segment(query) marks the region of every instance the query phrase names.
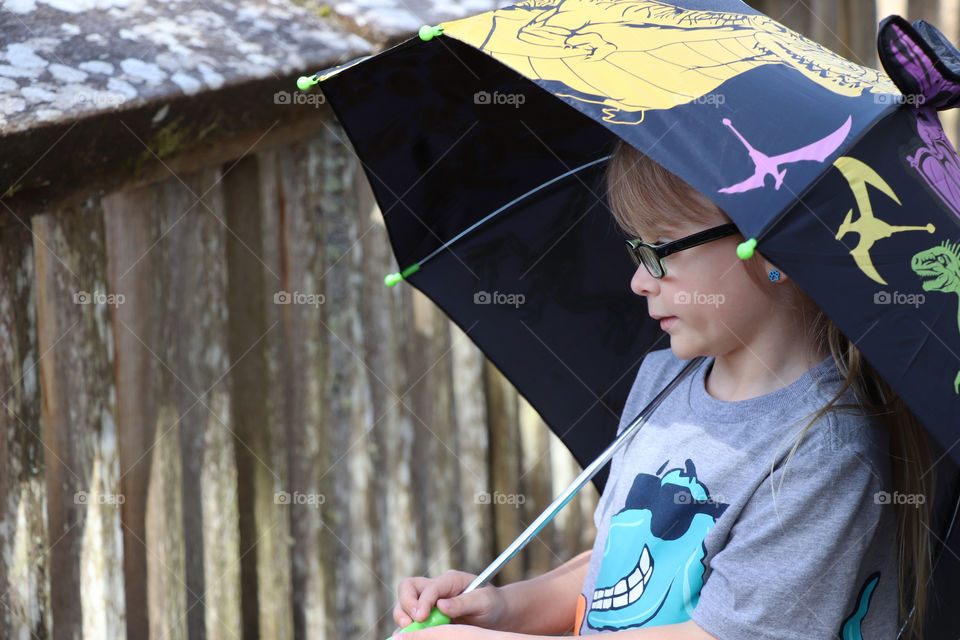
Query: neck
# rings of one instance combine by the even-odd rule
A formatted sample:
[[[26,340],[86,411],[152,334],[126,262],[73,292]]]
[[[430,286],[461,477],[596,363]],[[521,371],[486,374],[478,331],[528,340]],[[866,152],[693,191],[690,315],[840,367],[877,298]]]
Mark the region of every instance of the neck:
[[[757,333],[749,343],[741,343],[740,347],[715,356],[715,360],[705,380],[707,393],[722,401],[739,401],[761,396],[785,387],[799,379],[805,372],[814,367],[830,355],[829,349],[818,349],[802,340],[797,340],[797,335],[804,336],[804,329],[797,326],[795,311],[789,321],[781,324],[774,322],[765,323],[763,331]]]

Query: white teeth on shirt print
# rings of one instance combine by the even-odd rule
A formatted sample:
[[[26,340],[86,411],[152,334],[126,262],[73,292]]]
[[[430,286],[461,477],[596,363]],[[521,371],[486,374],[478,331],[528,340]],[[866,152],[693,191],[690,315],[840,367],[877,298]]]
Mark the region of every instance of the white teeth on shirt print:
[[[633,603],[641,596],[653,573],[653,563],[648,546],[644,545],[640,558],[632,573],[628,576],[620,579],[613,587],[597,589],[594,592],[591,610],[603,610],[620,608]]]

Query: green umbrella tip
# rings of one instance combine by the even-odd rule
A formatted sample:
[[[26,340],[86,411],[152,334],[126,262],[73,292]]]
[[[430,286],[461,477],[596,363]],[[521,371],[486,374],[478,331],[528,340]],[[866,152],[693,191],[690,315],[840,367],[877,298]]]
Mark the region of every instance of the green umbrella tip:
[[[395,286],[398,282],[419,270],[420,268],[419,262],[408,267],[401,272],[389,274],[385,277],[384,281],[387,286],[391,287]]]
[[[743,260],[747,260],[753,256],[754,249],[757,244],[757,240],[755,238],[751,238],[739,244],[736,251],[739,258]]]
[[[429,41],[434,37],[442,34],[443,30],[443,27],[439,25],[435,26],[423,25],[419,30],[418,36],[424,41]]]
[[[320,81],[314,76],[300,76],[297,80],[297,86],[299,90],[306,91],[315,85]]]

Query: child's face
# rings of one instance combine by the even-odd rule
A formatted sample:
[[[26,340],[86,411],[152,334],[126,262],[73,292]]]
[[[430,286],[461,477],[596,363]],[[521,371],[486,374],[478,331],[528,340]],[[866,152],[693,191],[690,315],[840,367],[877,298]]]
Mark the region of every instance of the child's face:
[[[744,239],[738,234],[687,249],[664,258],[665,277],[654,279],[643,266],[637,268],[631,281],[632,292],[646,297],[650,314],[661,318],[676,317],[660,324],[671,337],[671,348],[679,359],[689,359],[700,355],[713,356],[723,355],[750,345],[762,324],[762,309],[766,298],[756,282],[750,278],[743,262],[736,256],[736,247]],[[729,221],[717,215],[716,222],[708,224],[689,222],[676,223],[676,230],[656,238],[642,238],[648,242],[661,244]]]

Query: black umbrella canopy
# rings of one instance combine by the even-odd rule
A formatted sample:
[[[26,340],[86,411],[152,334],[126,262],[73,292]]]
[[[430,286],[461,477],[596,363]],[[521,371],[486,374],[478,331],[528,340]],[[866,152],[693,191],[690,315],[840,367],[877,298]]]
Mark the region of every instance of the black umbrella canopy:
[[[613,439],[634,374],[647,350],[669,346],[657,324],[649,322],[644,302],[628,289],[632,266],[604,199],[603,164],[596,164],[545,187],[486,222],[442,250],[407,280],[438,304],[458,324],[511,381],[585,467]],[[530,190],[611,152],[616,137],[605,127],[558,102],[555,97],[476,49],[452,39],[441,44],[411,40],[390,51],[389,74],[376,65],[357,64],[348,74],[330,79],[339,86],[326,94],[351,139],[382,210],[397,262],[403,268],[444,247],[451,239]],[[521,105],[483,103],[482,92],[492,87],[501,95],[523,96]],[[599,489],[603,486],[606,471],[594,478]],[[458,78],[456,82],[431,81],[442,76]]]
[[[902,195],[892,216],[906,217],[902,201],[938,205],[891,153],[903,145],[889,141],[917,137],[910,110],[898,106],[886,77],[839,59],[821,82],[798,70],[789,55],[727,77],[711,92],[667,108],[626,111],[623,95],[601,99],[562,84],[539,50],[524,63],[495,36],[498,15],[516,21],[517,6],[451,23],[432,42],[415,38],[375,56],[345,65],[325,78],[322,87],[360,157],[384,216],[395,254],[409,281],[442,307],[516,386],[584,465],[612,438],[634,373],[645,352],[668,344],[658,326],[647,317],[646,303],[628,290],[632,266],[620,249],[621,237],[604,202],[603,162],[618,138],[626,139],[715,200],[772,261],[792,275],[849,336],[860,336],[882,313],[897,336],[910,338],[897,351],[887,348],[888,331],[876,331],[863,351],[929,424],[957,423],[957,403],[945,394],[936,406],[920,399],[916,375],[902,376],[903,352],[931,338],[896,330],[897,317],[906,309],[873,305],[881,279],[866,280],[854,233],[840,234],[844,213],[859,206],[857,191],[839,168],[846,154],[872,159],[885,150],[896,170],[883,175]],[[744,13],[735,38],[751,40],[767,54],[792,43],[805,64],[824,66],[837,57],[755,13]],[[875,270],[918,253],[904,242],[873,245],[869,257]],[[643,49],[644,31],[634,29],[635,49]],[[534,79],[517,72],[527,64],[537,67]],[[945,313],[930,306],[925,310],[944,324]],[[927,357],[914,363],[930,372]]]

